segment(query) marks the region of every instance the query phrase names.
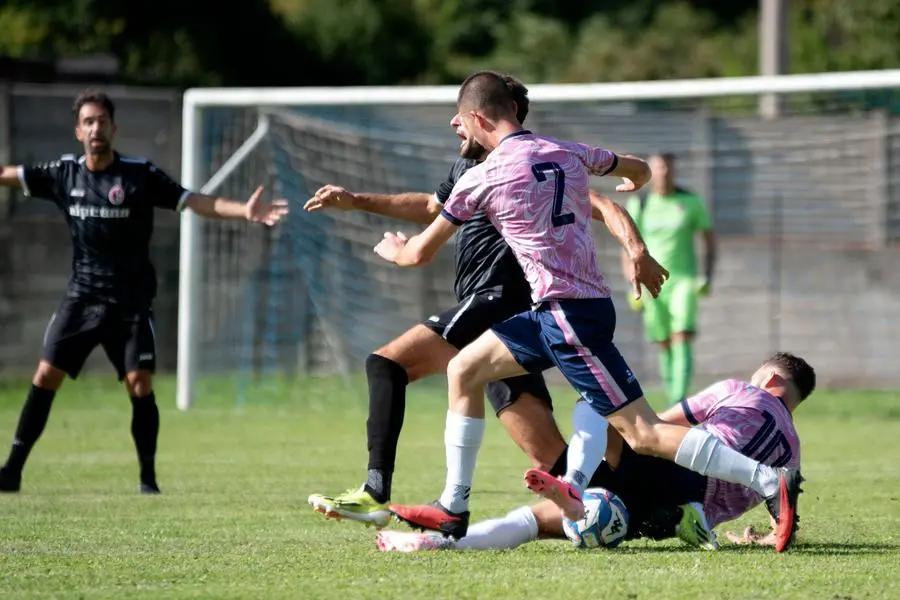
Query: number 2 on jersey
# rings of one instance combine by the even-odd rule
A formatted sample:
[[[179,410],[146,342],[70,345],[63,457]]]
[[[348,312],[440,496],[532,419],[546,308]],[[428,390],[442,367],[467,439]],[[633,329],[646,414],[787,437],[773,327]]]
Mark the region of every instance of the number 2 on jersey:
[[[565,173],[559,164],[554,162],[546,162],[533,165],[532,170],[535,177],[538,182],[546,182],[549,173],[553,175],[555,183],[555,192],[551,220],[553,227],[559,227],[571,224],[575,222],[575,216],[572,212],[566,213],[562,213],[565,188]]]

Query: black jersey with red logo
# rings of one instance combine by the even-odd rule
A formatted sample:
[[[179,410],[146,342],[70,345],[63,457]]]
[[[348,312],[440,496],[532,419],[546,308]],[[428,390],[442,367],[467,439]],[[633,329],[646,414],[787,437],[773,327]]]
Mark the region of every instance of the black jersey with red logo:
[[[154,208],[179,210],[189,192],[146,159],[124,157],[116,153],[114,161],[103,171],[88,170],[84,157],[65,155],[56,161],[21,167],[19,176],[25,195],[53,201],[65,215],[73,244],[73,263],[68,292],[69,296],[97,301],[140,306],[151,304],[156,294],[156,274],[149,257],[149,247],[154,225]]]

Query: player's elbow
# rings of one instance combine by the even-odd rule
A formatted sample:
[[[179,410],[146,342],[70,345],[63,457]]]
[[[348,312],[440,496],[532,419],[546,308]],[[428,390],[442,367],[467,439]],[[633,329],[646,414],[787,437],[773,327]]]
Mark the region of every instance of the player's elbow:
[[[634,175],[630,178],[632,181],[645,183],[650,181],[652,174],[649,164],[644,160],[639,158],[635,158],[633,167],[634,171]]]
[[[439,216],[443,208],[441,204],[433,197],[431,197],[428,202],[426,208],[426,213],[429,223]]]
[[[620,155],[618,159],[616,167],[611,174],[615,176],[628,178],[635,183],[638,188],[650,181],[652,175],[649,165],[644,159],[630,155]]]

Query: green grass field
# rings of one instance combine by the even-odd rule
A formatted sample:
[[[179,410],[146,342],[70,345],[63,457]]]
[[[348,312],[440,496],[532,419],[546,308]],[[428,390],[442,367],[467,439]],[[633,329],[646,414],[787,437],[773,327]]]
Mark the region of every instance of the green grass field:
[[[30,458],[20,495],[0,496],[0,598],[341,598],[608,598],[636,600],[723,598],[824,599],[900,598],[900,584],[892,577],[900,560],[900,395],[887,393],[817,393],[796,415],[803,445],[806,492],[801,498],[802,529],[797,545],[787,554],[725,545],[717,554],[691,550],[677,542],[633,542],[611,551],[579,552],[563,541],[535,543],[512,551],[381,554],[375,548],[373,531],[352,523],[325,521],[305,504],[310,492],[336,492],[361,483],[366,464],[364,383],[320,379],[298,384],[290,398],[246,405],[237,411],[233,397],[209,395],[187,414],[174,409],[172,381],[159,381],[157,392],[163,412],[158,471],[163,497],[137,495],[137,468],[129,432],[130,405],[119,387],[94,378],[67,384],[57,399],[47,430]],[[412,387],[394,487],[395,502],[429,501],[439,493],[443,480],[443,427],[446,399],[439,381]],[[473,518],[499,515],[533,500],[520,481],[527,462],[496,421],[489,421],[473,495]],[[0,389],[0,439],[10,440],[26,388],[24,383]],[[568,433],[573,393],[562,388],[555,393],[564,433]],[[747,524],[767,525],[765,509],[759,507],[739,522],[718,528],[738,530]]]

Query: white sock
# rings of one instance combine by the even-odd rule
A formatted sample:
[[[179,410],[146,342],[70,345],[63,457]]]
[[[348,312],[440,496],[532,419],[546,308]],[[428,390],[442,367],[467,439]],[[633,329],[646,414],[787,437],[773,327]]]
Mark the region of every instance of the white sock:
[[[748,457],[722,443],[704,429],[695,427],[690,429],[676,452],[675,463],[704,475],[750,487],[766,498],[774,495],[779,490],[779,471]]]
[[[455,549],[471,549],[475,550],[498,549],[513,549],[525,543],[536,540],[538,536],[538,524],[530,506],[523,506],[509,513],[505,517],[478,522],[470,526],[466,536],[455,543]]]
[[[607,420],[590,406],[587,402],[579,401],[575,406],[572,419],[573,427],[573,434],[570,440],[567,455],[567,471],[564,479],[583,492],[594,473],[602,461],[605,454],[607,442]]]
[[[447,411],[445,430],[445,445],[447,470],[445,487],[440,497],[440,503],[451,512],[460,513],[468,510],[468,499],[472,484],[478,451],[482,442],[485,428],[485,419],[468,417]]]

